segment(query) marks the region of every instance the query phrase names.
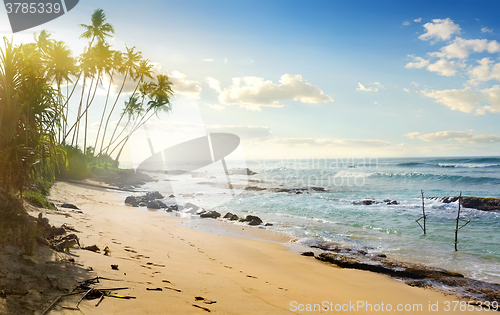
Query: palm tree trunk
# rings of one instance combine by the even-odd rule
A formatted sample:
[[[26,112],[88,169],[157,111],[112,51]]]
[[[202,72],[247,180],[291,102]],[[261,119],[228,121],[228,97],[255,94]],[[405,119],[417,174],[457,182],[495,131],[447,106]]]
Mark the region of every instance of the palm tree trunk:
[[[143,121],[144,117],[148,114],[148,110],[141,118],[138,123],[134,128],[131,128],[131,130],[127,136],[121,141],[117,145],[111,152],[110,154],[112,154],[116,149],[123,141],[123,143],[120,149],[113,165],[115,167],[117,167],[119,163],[118,161],[125,146],[128,141],[133,133],[136,131],[150,119],[155,113],[153,112],[148,118]]]
[[[74,146],[75,142],[75,137],[76,139],[76,146],[78,146],[78,139],[79,121],[81,120],[77,119],[75,123],[76,125],[76,127],[73,133],[73,136],[71,146]],[[84,95],[85,88],[86,82],[86,77],[84,74],[84,79],[82,89],[81,97],[79,106],[78,111],[77,118],[80,117],[81,111]],[[72,128],[67,132],[69,133],[70,132]]]
[[[107,106],[110,93],[110,91],[112,83],[112,75],[110,75],[110,82],[108,88],[106,99],[100,122],[96,138],[94,148],[95,148],[95,152],[99,152],[97,149],[98,140],[103,122],[106,111]],[[102,150],[102,145],[101,148]]]
[[[110,112],[106,121],[105,127],[104,128],[103,135],[101,143],[101,150],[104,145],[105,136],[107,131],[108,124],[117,103],[120,95],[123,89],[128,74],[128,70],[127,70],[119,92],[117,96]]]
[[[85,115],[85,121],[84,136],[84,140],[83,151],[84,155],[86,151],[86,147],[87,133],[88,109],[90,105],[89,101],[90,97],[90,93],[91,93],[94,80],[94,78],[92,78],[90,87],[87,95],[86,108],[84,115]],[[97,86],[97,80],[96,82],[96,88]]]

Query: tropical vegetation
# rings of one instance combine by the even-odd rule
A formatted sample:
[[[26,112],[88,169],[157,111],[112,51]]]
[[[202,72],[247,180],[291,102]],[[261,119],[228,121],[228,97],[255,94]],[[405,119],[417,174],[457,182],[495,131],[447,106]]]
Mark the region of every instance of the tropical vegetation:
[[[125,51],[114,50],[108,40],[115,32],[114,27],[107,22],[103,10],[99,9],[92,14],[90,24],[80,24],[83,30],[80,38],[88,42],[81,55],[75,56],[65,43],[52,38],[46,30],[34,35],[34,42],[16,45],[4,36],[0,54],[0,222],[5,223],[23,207],[19,201],[24,195],[38,203],[48,206],[40,196],[48,193],[48,189],[56,177],[82,179],[94,173],[101,174],[117,167],[118,159],[131,136],[153,116],[162,111],[171,111],[172,84],[166,74],[153,74],[154,67],[150,60],[144,59],[141,52],[134,47],[126,47]],[[97,134],[93,140],[89,138],[89,110],[101,111]],[[99,88],[106,91],[105,102],[94,106]],[[130,81],[134,82],[135,89],[127,94],[124,87]],[[118,92],[114,92],[113,86],[119,86]],[[118,123],[112,122],[118,116]],[[120,102],[123,106],[119,112]]]

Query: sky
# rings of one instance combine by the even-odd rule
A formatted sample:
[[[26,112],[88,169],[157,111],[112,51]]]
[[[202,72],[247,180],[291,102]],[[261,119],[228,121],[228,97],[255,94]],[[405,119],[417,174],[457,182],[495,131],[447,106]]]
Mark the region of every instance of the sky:
[[[34,33],[46,29],[54,39],[65,41],[77,56],[88,43],[79,37],[83,30],[78,24],[90,24],[90,16],[95,9],[102,8],[116,32],[110,42],[116,50],[134,46],[155,65],[155,72],[168,74],[173,84],[172,112],[152,119],[127,148],[127,156],[139,160],[146,150],[145,137],[152,138],[156,150],[212,132],[229,132],[240,136],[245,157],[249,159],[282,158],[459,156],[500,156],[500,26],[498,1],[235,1],[103,1],[85,0],[59,18],[29,30],[12,34],[5,10],[0,8],[0,34],[18,43],[32,41]],[[106,89],[100,89],[90,115],[91,129],[88,137],[95,137]],[[134,84],[129,81],[125,90],[130,93]]]

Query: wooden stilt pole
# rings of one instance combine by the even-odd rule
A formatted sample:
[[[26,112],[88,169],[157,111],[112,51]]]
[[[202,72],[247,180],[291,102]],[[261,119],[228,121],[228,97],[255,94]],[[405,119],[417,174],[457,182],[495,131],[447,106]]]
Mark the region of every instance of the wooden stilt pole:
[[[465,220],[460,218],[461,205],[462,201],[462,192],[460,192],[459,201],[458,211],[456,220],[455,239],[455,251],[458,251],[457,244],[458,246],[458,231],[470,222],[469,220]],[[459,225],[459,221],[463,221],[466,223],[459,227]]]
[[[423,215],[417,220],[416,221],[423,230],[425,236],[426,234],[426,217],[425,210],[424,199],[424,195],[423,190],[421,190],[422,200],[422,211]],[[422,226],[419,221],[422,219],[423,219],[423,226]]]

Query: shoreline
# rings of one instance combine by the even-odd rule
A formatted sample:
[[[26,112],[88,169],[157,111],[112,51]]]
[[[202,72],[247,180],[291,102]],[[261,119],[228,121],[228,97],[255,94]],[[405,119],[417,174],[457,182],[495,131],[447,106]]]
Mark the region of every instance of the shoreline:
[[[466,277],[459,273],[451,271],[424,263],[404,260],[384,255],[368,254],[361,250],[333,242],[316,241],[310,244],[297,243],[299,240],[282,232],[273,230],[263,226],[251,226],[244,224],[237,224],[233,221],[219,218],[214,220],[191,215],[183,216],[177,211],[164,213],[182,220],[176,224],[201,231],[218,235],[270,242],[287,247],[288,251],[299,255],[307,252],[311,256],[320,261],[329,263],[333,266],[349,269],[363,270],[386,275],[412,286],[432,289],[446,294],[450,294],[465,299],[474,299],[484,301],[499,301],[500,293],[500,284]],[[122,196],[131,190],[109,187],[91,182],[87,184],[91,187],[112,189],[117,191],[117,195]],[[161,209],[153,212],[163,213]],[[88,183],[76,183],[84,186]],[[132,191],[138,193],[145,191]],[[151,208],[144,211],[152,211]]]
[[[75,204],[80,210],[62,208],[57,211],[40,209],[54,226],[66,224],[75,228],[83,246],[96,245],[102,250],[98,253],[72,247],[69,254],[51,251],[58,259],[80,270],[74,276],[74,285],[89,278],[102,277],[100,283],[95,284],[95,288],[110,288],[125,287],[129,289],[113,292],[136,298],[127,300],[107,297],[96,307],[96,300],[83,300],[78,307],[86,314],[137,314],[141,313],[164,314],[198,314],[210,311],[225,314],[286,314],[311,310],[317,306],[316,312],[335,312],[335,308],[354,304],[360,314],[371,314],[375,311],[366,307],[371,305],[379,308],[383,305],[392,307],[420,305],[419,313],[435,313],[435,306],[440,312],[447,305],[459,300],[457,296],[445,295],[433,290],[409,286],[398,280],[377,273],[336,267],[309,257],[302,257],[280,244],[252,239],[214,234],[182,226],[178,223],[185,220],[157,212],[143,211],[122,205],[116,193],[97,188],[83,187],[58,181],[52,189],[50,199],[58,205],[64,202]],[[62,308],[75,306],[82,295],[61,299],[49,314],[74,314],[74,310]],[[106,257],[102,251],[106,245],[110,247],[111,255]],[[118,270],[112,269],[111,265],[117,265]],[[483,309],[474,309],[473,314]]]

